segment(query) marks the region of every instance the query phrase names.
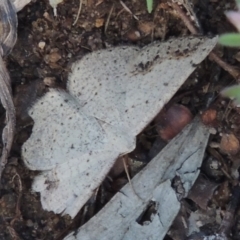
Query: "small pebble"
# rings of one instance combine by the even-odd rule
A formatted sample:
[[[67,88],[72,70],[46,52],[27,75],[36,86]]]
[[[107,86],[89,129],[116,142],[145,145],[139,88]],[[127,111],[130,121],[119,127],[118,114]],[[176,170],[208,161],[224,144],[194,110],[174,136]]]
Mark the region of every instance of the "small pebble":
[[[42,50],[43,50],[46,44],[44,41],[40,41],[38,45],[38,47]]]

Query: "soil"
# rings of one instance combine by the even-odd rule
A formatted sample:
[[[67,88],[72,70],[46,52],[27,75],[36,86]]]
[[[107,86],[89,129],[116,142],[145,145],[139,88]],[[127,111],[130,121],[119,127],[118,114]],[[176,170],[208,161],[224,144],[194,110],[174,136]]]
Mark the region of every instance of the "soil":
[[[112,172],[113,182],[104,181],[94,206],[90,205],[89,210],[86,215],[82,209],[75,219],[45,211],[41,207],[39,194],[31,191],[31,184],[37,173],[29,170],[25,167],[21,159],[21,146],[30,136],[33,123],[27,112],[31,105],[51,87],[58,88],[65,88],[70,64],[89,52],[104,48],[125,44],[134,44],[143,46],[155,40],[162,41],[173,37],[177,37],[191,34],[176,12],[166,0],[154,1],[153,13],[148,14],[145,1],[127,0],[123,2],[132,13],[128,12],[119,1],[101,0],[93,0],[83,1],[82,11],[76,25],[72,26],[79,8],[79,0],[66,0],[57,6],[57,17],[53,16],[53,10],[47,0],[32,0],[18,15],[19,24],[18,29],[18,40],[12,52],[6,60],[7,67],[10,73],[17,116],[17,125],[14,143],[10,154],[9,161],[2,178],[0,194],[0,240],[20,239],[27,240],[37,239],[58,240],[63,239],[70,231],[75,230],[82,225],[109,200],[120,187],[127,182],[126,177],[122,172],[121,166],[115,167]],[[212,128],[212,134],[201,171],[201,177],[208,180],[208,195],[199,197],[198,189],[184,202],[178,219],[192,211],[202,211],[208,209],[208,215],[212,211],[214,216],[212,223],[206,223],[202,220],[201,231],[210,234],[218,230],[231,202],[233,191],[239,182],[230,176],[234,173],[238,180],[238,170],[240,165],[238,149],[234,152],[222,148],[220,143],[223,137],[232,134],[235,142],[240,140],[240,113],[230,100],[221,98],[218,91],[234,83],[234,79],[210,59],[206,59],[173,98],[172,103],[181,104],[189,108],[194,116],[201,111],[204,115],[208,109],[216,111],[216,116],[208,123]],[[205,0],[201,1],[194,0],[194,10],[201,24],[203,35],[215,35],[234,30],[233,26],[227,21],[224,12],[228,10],[233,10],[235,6],[234,1]],[[137,150],[128,156],[138,161],[148,161],[146,155],[150,150],[156,138],[145,137],[157,133],[147,128],[143,135],[139,135]],[[233,49],[218,47],[217,52],[225,61],[235,66],[239,65],[239,53],[237,49]],[[240,239],[240,215],[238,211],[234,212],[234,220],[228,221],[231,226],[229,239]],[[186,233],[176,220],[171,231],[166,238],[174,240],[181,239],[186,239]],[[4,111],[1,107],[0,127],[4,127]],[[195,186],[201,186],[198,181]]]

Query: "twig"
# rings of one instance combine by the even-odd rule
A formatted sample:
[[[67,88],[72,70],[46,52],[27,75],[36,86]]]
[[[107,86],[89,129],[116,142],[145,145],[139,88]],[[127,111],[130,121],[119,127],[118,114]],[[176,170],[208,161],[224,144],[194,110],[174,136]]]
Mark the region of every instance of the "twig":
[[[82,6],[82,2],[84,1],[80,0],[79,1],[79,6],[77,16],[73,24],[73,26],[76,24],[79,18],[81,12]]]
[[[109,23],[114,7],[114,4],[113,4],[108,15],[104,28],[104,33],[106,33]]]
[[[131,187],[132,188],[133,188],[130,176],[129,173],[126,162],[125,156],[122,157],[122,158],[125,172],[127,176],[127,178]],[[133,189],[134,193],[135,193],[134,189]]]
[[[16,206],[16,212],[15,217],[11,220],[10,225],[12,228],[13,226],[15,221],[19,219],[20,218],[21,218],[20,204],[22,195],[22,184],[21,179],[18,173],[17,173],[13,176],[12,181],[13,182],[16,177],[18,181],[17,180],[18,184],[18,196]]]
[[[19,236],[18,235],[14,229],[15,228],[10,227],[12,226],[7,226],[7,228],[13,240],[20,240]]]
[[[240,82],[240,71],[235,68],[235,67],[230,65],[222,60],[216,53],[212,52],[209,55],[209,57],[213,60],[221,67],[226,71],[238,82]],[[179,15],[179,16],[185,24],[186,26],[192,34],[199,34],[200,32],[195,27],[190,19],[185,13],[176,3],[172,2],[172,4],[171,4],[173,8]]]
[[[232,76],[233,76],[235,80],[236,79],[237,82],[240,83],[240,71],[235,68],[234,66],[230,65],[222,60],[218,55],[213,52],[212,51],[209,55],[210,59],[211,58],[220,66]]]
[[[136,192],[132,184],[131,179],[129,175],[129,172],[127,166],[125,157],[127,156],[123,156],[122,158],[124,167],[127,177],[128,180],[131,188],[134,193],[140,200],[144,202],[144,198],[143,200]]]
[[[18,186],[18,196],[16,206],[16,210],[14,218],[11,220],[10,224],[7,224],[7,228],[13,240],[20,240],[20,238],[14,228],[14,225],[15,221],[20,219],[21,218],[20,203],[22,195],[22,184],[21,179],[18,173],[17,173],[13,176],[12,181],[13,182],[15,178],[17,178]]]
[[[171,3],[173,4],[171,4],[173,8],[178,14],[179,16],[182,20],[186,26],[192,34],[198,34],[198,32],[197,28],[193,25],[191,20],[190,19],[182,9],[179,5],[173,2]]]
[[[120,0],[120,2],[124,9],[132,15],[135,19],[139,21],[139,18],[138,20],[137,16],[134,15],[131,10],[127,7],[125,3]]]

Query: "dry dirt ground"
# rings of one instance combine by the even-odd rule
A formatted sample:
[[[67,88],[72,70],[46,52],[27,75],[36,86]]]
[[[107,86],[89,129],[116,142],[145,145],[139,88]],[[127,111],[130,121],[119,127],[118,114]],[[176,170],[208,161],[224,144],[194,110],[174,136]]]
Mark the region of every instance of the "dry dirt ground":
[[[18,14],[19,23],[18,32],[18,40],[12,52],[6,61],[11,76],[14,100],[17,113],[17,129],[13,146],[7,166],[2,179],[0,194],[0,240],[17,239],[29,240],[36,239],[43,239],[50,240],[63,239],[66,234],[83,224],[108,201],[111,196],[127,181],[124,171],[120,167],[116,167],[110,183],[107,179],[101,187],[95,202],[90,204],[87,213],[80,211],[76,218],[72,220],[68,216],[63,217],[42,210],[39,195],[31,191],[31,185],[33,178],[37,173],[27,170],[21,159],[21,146],[30,135],[33,124],[32,120],[28,117],[27,111],[37,98],[41,96],[50,87],[65,88],[70,63],[89,52],[108,47],[123,44],[136,44],[142,46],[154,40],[163,40],[184,35],[190,35],[188,29],[168,2],[163,0],[155,1],[153,13],[149,14],[146,9],[146,4],[144,0],[127,0],[123,2],[131,10],[132,14],[127,11],[119,1],[103,0],[93,0],[83,1],[82,11],[76,25],[72,26],[78,10],[79,0],[66,0],[57,7],[58,16],[54,18],[52,9],[46,0],[34,0]],[[204,233],[210,233],[219,230],[219,226],[225,231],[230,231],[230,239],[240,239],[240,215],[236,208],[239,197],[238,181],[230,177],[233,173],[237,176],[240,163],[238,151],[230,151],[220,144],[225,134],[233,134],[233,145],[240,138],[240,121],[239,110],[233,106],[230,101],[219,96],[219,90],[233,83],[234,79],[210,59],[206,59],[199,69],[190,78],[175,96],[172,102],[182,104],[190,109],[193,115],[208,109],[214,110],[217,114],[211,122],[213,135],[211,137],[201,172],[201,177],[197,181],[195,189],[187,200],[183,201],[183,207],[169,234],[165,239],[172,240],[186,239],[186,229],[181,225],[183,216],[189,217],[190,213],[201,213],[204,217],[199,221],[200,231]],[[230,23],[225,18],[224,11],[234,9],[234,1],[206,0],[200,1],[194,0],[195,12],[199,19],[204,34],[214,35],[234,30]],[[148,161],[148,154],[156,138],[156,129],[150,128],[139,136],[137,150],[129,156],[137,161]],[[237,66],[240,60],[238,49],[217,48],[219,55],[230,64]],[[4,127],[4,111],[1,107],[0,127]],[[226,213],[231,213],[234,218],[222,223]],[[204,195],[200,192],[199,188],[204,188]],[[208,216],[211,221],[205,220]],[[120,173],[116,174],[118,169]]]

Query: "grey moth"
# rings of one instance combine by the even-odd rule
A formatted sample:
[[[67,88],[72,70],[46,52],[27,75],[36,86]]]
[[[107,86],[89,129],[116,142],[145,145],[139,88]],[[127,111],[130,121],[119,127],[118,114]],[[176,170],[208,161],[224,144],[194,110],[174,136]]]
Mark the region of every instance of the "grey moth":
[[[68,77],[67,91],[52,89],[34,104],[29,113],[34,120],[34,124],[31,136],[24,144],[22,148],[22,155],[24,162],[29,169],[42,172],[34,179],[32,189],[40,193],[42,206],[46,210],[69,215],[73,218],[101,183],[118,157],[132,151],[135,147],[135,138],[156,115],[175,93],[202,60],[203,61],[216,44],[218,38],[196,37],[184,37],[169,40],[165,42],[155,42],[142,48],[135,46],[121,46],[98,51],[88,54],[72,65],[72,70]]]

